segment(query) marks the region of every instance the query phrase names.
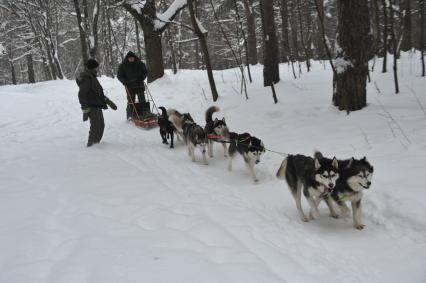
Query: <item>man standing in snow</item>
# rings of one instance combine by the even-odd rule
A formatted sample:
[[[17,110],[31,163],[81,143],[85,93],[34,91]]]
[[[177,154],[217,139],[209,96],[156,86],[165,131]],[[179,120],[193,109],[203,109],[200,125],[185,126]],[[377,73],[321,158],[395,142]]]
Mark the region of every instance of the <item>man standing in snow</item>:
[[[142,102],[145,103],[146,101],[144,94],[145,89],[144,85],[144,81],[147,76],[148,72],[146,67],[144,63],[134,53],[129,51],[123,61],[120,65],[117,73],[117,77],[122,84],[126,87],[127,97],[128,102],[126,111],[127,119],[131,118],[132,114],[132,105],[135,101],[137,95],[138,98],[138,102]]]
[[[105,96],[103,89],[96,77],[99,64],[95,59],[89,59],[85,64],[85,70],[81,72],[76,81],[79,87],[79,91],[78,95],[83,113],[83,121],[90,120],[90,129],[87,147],[97,144],[101,141],[105,127],[102,109],[107,109],[108,104],[113,110],[117,109],[116,105]]]

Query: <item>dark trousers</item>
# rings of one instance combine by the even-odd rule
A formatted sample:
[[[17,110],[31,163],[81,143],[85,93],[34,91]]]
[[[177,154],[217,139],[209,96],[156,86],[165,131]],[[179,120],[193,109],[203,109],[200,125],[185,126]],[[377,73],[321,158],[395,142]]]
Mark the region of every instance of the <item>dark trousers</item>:
[[[144,97],[144,92],[145,88],[142,86],[138,86],[136,87],[127,87],[127,98],[128,102],[126,110],[126,113],[127,119],[131,118],[134,111],[134,108],[133,103],[135,103],[136,95],[138,98],[138,102],[146,102],[145,95]]]
[[[98,108],[92,108],[92,109],[89,113],[90,128],[88,142],[87,146],[90,146],[101,141],[104,131],[105,126],[103,114],[102,109]]]
[[[128,93],[127,97],[128,103],[129,104],[136,102],[135,100],[137,95],[138,99],[138,102],[146,102],[146,100],[144,94],[144,90],[145,90],[143,86],[139,86],[135,87],[127,87]]]

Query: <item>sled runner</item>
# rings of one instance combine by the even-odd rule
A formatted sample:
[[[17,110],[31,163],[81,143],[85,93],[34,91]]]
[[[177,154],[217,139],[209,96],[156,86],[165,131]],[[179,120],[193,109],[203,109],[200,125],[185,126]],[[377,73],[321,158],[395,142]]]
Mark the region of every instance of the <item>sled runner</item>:
[[[130,101],[132,101],[129,104],[131,113],[130,116],[129,121],[133,123],[136,127],[147,129],[159,126],[158,125],[158,110],[151,94],[148,89],[147,85],[145,83],[146,95],[146,102],[134,102],[130,96],[128,88],[126,86],[126,91]],[[153,113],[155,109],[157,114]],[[152,102],[152,107],[150,106]]]

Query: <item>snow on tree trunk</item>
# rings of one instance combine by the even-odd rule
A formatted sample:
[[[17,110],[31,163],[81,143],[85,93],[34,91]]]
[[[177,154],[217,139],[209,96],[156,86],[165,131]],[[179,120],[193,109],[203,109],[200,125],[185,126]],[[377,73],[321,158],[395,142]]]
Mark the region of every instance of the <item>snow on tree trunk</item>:
[[[131,15],[137,19],[140,24],[143,31],[146,54],[146,59],[148,71],[148,83],[164,76],[164,65],[162,49],[161,35],[167,26],[173,19],[186,5],[187,0],[175,0],[163,14],[157,14],[155,2],[154,0],[146,0],[138,2],[129,0],[121,2],[121,4]]]
[[[366,106],[366,84],[368,72],[368,60],[371,44],[369,35],[370,29],[369,13],[367,0],[339,0],[338,2],[337,51],[337,56],[335,63],[337,72],[333,79],[333,103],[341,110],[352,111],[359,110]]]

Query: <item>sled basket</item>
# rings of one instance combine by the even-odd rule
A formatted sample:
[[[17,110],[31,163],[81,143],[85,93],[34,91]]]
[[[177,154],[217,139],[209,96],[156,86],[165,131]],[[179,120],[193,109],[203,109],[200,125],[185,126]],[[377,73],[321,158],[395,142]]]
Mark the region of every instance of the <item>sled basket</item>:
[[[129,120],[136,125],[135,126],[146,129],[147,129],[159,126],[158,125],[157,119],[158,119],[157,115],[156,115],[152,113],[148,113],[144,116],[139,116],[139,118],[135,117],[133,117]]]
[[[158,126],[158,117],[156,114],[152,113],[150,107],[150,103],[148,102],[142,102],[140,103],[134,103],[134,108],[132,108],[132,113],[130,121],[131,121],[138,127],[147,129],[150,128]]]

